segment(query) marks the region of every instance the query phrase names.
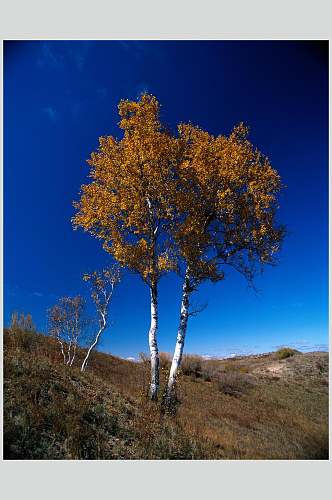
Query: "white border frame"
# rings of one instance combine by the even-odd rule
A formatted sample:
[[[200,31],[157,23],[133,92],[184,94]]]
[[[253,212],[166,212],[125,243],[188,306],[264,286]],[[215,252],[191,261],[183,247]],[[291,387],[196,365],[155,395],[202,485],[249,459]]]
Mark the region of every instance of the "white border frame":
[[[161,40],[326,40],[331,40],[331,14],[328,1],[288,0],[273,2],[259,0],[228,2],[208,0],[199,3],[194,0],[170,0],[161,2],[149,0],[118,2],[96,0],[88,5],[80,1],[59,0],[55,2],[31,0],[25,3],[12,0],[4,6],[0,21],[0,31],[3,39],[102,40]],[[118,495],[122,498],[161,498],[178,497],[202,500],[212,494],[222,497],[239,498],[292,498],[311,499],[330,492],[331,461],[83,461],[2,461],[1,466],[1,489],[5,497],[11,500],[24,499],[94,498]],[[331,192],[328,213],[332,213]],[[332,226],[330,217],[329,232],[330,239]],[[3,179],[1,175],[1,191],[3,194]],[[331,280],[329,306],[331,311]],[[3,228],[3,215],[1,206],[1,223]],[[331,181],[331,166],[328,174]],[[1,301],[1,322],[3,314]],[[3,250],[1,239],[1,255]]]

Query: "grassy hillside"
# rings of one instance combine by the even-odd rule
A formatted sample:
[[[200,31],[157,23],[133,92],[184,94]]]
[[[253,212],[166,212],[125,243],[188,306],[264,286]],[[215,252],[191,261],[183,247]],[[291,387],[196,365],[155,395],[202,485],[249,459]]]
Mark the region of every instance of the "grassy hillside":
[[[149,371],[149,361],[134,363],[101,353],[94,353],[87,371],[82,375],[79,369],[79,359],[84,353],[79,351],[76,367],[70,369],[62,364],[57,345],[52,340],[41,335],[19,331],[5,331],[4,342],[4,459],[328,459],[328,354],[319,352],[305,354],[295,353],[254,356],[219,361],[202,359],[194,356],[185,358],[179,383],[177,411],[175,415],[164,415],[161,410],[161,402],[151,404],[147,399]],[[167,357],[162,356],[162,381],[165,382],[169,363]]]

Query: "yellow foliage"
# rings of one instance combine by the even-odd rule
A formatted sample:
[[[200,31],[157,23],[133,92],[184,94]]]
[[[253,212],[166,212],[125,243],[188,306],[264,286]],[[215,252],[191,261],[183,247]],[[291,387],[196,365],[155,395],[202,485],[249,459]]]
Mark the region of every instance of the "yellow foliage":
[[[177,138],[164,128],[159,119],[159,103],[154,96],[143,94],[138,101],[122,100],[119,105],[120,125],[124,135],[120,140],[110,136],[100,138],[98,151],[92,153],[89,160],[91,183],[82,186],[80,200],[74,204],[77,210],[73,223],[75,227],[81,227],[102,241],[104,249],[112,254],[119,263],[139,273],[146,282],[156,283],[161,274],[175,269],[182,260],[198,280],[209,278],[213,280],[223,279],[223,264],[232,264],[249,277],[251,263],[272,263],[272,254],[278,250],[283,234],[283,229],[275,224],[276,196],[281,186],[279,176],[266,157],[252,145],[248,139],[249,129],[242,123],[236,126],[228,136],[214,136],[192,124],[179,124]]]
[[[285,230],[275,224],[276,196],[281,187],[280,178],[267,159],[248,140],[248,127],[241,123],[233,129],[229,136],[214,136],[196,126],[189,124],[182,124],[178,127],[179,139],[183,144],[184,155],[178,166],[178,172],[180,188],[176,193],[177,199],[176,203],[178,210],[185,215],[180,223],[174,229],[174,236],[181,255],[198,281],[207,277],[214,280],[223,279],[223,264],[232,264],[250,279],[255,264],[272,263],[272,254],[278,250]]]
[[[137,102],[122,100],[119,105],[119,112],[121,120],[119,124],[124,133],[123,137],[120,141],[113,137],[100,137],[98,151],[92,153],[88,162],[91,168],[90,175],[92,182],[82,186],[80,201],[74,204],[77,210],[73,223],[75,227],[81,227],[103,241],[104,249],[111,253],[116,260],[137,272],[148,282],[156,281],[160,273],[169,269],[162,256],[166,249],[159,240],[159,226],[162,222],[164,228],[174,220],[174,211],[170,202],[176,188],[171,166],[176,164],[179,144],[162,126],[159,120],[159,104],[155,97],[145,94]]]

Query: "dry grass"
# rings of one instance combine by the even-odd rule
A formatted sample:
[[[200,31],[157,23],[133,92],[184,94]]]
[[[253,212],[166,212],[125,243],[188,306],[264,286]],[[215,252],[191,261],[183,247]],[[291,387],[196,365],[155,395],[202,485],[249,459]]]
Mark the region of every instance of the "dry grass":
[[[19,332],[13,334],[5,332],[4,436],[5,458],[74,458],[219,459],[328,459],[328,353],[309,353],[276,360],[273,354],[261,357],[246,357],[228,360],[205,360],[196,356],[185,357],[177,392],[179,402],[175,416],[164,415],[161,409],[161,401],[156,404],[148,401],[149,361],[134,363],[101,353],[94,353],[86,374],[79,373],[79,361],[73,370],[62,365],[57,346],[44,336]],[[170,361],[165,353],[161,362],[161,383],[165,384]]]

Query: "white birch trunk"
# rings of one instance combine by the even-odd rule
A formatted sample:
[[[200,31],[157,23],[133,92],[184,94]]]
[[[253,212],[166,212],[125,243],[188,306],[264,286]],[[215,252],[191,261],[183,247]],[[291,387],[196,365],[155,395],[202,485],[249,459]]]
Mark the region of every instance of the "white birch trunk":
[[[73,353],[70,363],[70,367],[72,366],[76,355],[77,342],[75,342],[74,347]]]
[[[100,326],[100,327],[93,342],[90,346],[81,366],[81,373],[85,370],[89,357],[92,351],[96,346],[98,343],[101,333],[105,330],[106,326],[106,318],[105,314],[101,313],[102,319]]]
[[[78,341],[79,334],[78,325],[78,312],[76,309],[75,314],[75,328],[73,334],[73,351],[72,356],[70,361],[69,366],[72,367],[76,354],[76,350]]]
[[[63,356],[64,362],[65,365],[66,363],[66,359],[64,350],[63,346],[63,342],[61,341],[59,337],[58,336],[58,341],[60,344],[61,348],[61,352]]]
[[[157,344],[158,313],[157,286],[153,284],[150,288],[151,306],[151,320],[149,334],[149,341],[151,364],[151,375],[150,394],[151,400],[156,400],[158,395],[159,385],[159,354]]]
[[[69,365],[70,365],[71,357],[71,348],[72,342],[71,340],[68,347],[68,351],[67,354],[68,358],[66,364]]]
[[[178,329],[177,338],[176,344],[171,366],[167,388],[166,393],[166,403],[169,404],[174,394],[175,387],[178,370],[180,366],[183,353],[185,339],[187,327],[189,312],[189,299],[191,290],[189,284],[189,274],[187,269],[185,276],[183,287],[181,306],[180,321]]]

